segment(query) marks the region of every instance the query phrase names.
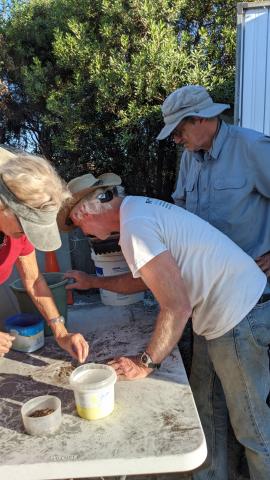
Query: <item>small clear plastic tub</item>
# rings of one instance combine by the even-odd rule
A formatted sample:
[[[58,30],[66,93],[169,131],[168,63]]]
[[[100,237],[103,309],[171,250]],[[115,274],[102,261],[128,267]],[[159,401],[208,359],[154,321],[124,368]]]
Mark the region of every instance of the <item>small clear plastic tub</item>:
[[[61,405],[61,401],[58,397],[50,395],[46,395],[33,398],[22,405],[21,412],[24,427],[27,433],[31,435],[45,435],[54,433],[60,426],[62,420]]]
[[[114,406],[114,387],[117,377],[115,370],[111,366],[102,364],[88,363],[77,368],[73,371],[70,377],[70,384],[74,392],[76,406],[78,414],[83,418],[90,420],[94,420],[102,418],[112,413]]]

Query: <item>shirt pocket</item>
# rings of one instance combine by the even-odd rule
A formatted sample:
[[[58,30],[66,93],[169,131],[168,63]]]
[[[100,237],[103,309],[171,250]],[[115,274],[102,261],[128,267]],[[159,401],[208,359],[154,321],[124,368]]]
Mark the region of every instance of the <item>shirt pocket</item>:
[[[229,178],[222,178],[214,180],[214,201],[218,204],[222,203],[225,207],[230,207],[234,205],[235,201],[239,202],[243,194],[245,185],[247,183],[245,178],[233,177]],[[227,203],[224,205],[224,200]]]
[[[240,223],[245,225],[246,215],[245,211],[247,203],[242,201],[246,199],[246,186],[247,182],[244,177],[228,177],[226,178],[220,178],[215,180],[213,184],[213,195],[211,205],[211,223],[224,233],[231,237],[233,237],[235,230],[239,231]]]
[[[197,190],[197,182],[195,178],[191,178],[187,180],[185,191],[186,189],[186,209],[191,212],[195,213],[197,209],[197,195],[198,197]]]
[[[257,304],[251,311],[247,316],[252,336],[257,346],[264,347],[270,347],[270,325],[269,321],[270,307],[270,300],[266,301],[267,302]]]

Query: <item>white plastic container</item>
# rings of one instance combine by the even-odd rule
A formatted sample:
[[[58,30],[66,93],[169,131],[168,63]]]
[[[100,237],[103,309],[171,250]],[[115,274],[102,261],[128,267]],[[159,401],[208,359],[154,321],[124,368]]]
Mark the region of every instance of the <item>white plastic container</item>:
[[[107,416],[114,410],[114,387],[117,377],[114,369],[108,365],[89,363],[76,368],[72,373],[70,377],[70,384],[74,392],[76,406],[78,414],[81,417],[90,420],[96,420]]]
[[[61,405],[61,401],[58,397],[49,395],[44,395],[33,398],[24,404],[21,409],[21,413],[24,426],[25,430],[31,435],[45,435],[54,433],[60,426],[62,420]],[[39,410],[47,409],[48,408],[53,410],[53,412],[47,415],[38,417],[31,417],[30,415]]]
[[[97,254],[91,249],[91,257],[94,262],[97,276],[114,276],[129,272],[130,272],[129,268],[122,253],[123,252],[117,252],[101,254]],[[132,304],[137,302],[143,300],[144,296],[143,292],[132,294],[124,294],[112,292],[108,290],[100,289],[100,294],[102,302],[105,305],[119,306]]]

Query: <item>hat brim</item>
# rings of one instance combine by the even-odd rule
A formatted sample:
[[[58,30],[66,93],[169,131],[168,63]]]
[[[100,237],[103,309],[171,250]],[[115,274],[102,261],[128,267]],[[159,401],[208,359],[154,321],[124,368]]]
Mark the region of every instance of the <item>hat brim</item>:
[[[4,147],[0,146],[0,164],[1,166],[5,164],[5,163],[11,159],[16,157],[16,154]]]
[[[225,110],[230,108],[230,105],[226,104],[221,104],[215,103],[209,107],[199,111],[195,111],[185,112],[184,114],[179,111],[179,115],[176,121],[173,122],[164,126],[156,138],[158,140],[163,140],[167,138],[173,131],[181,121],[188,117],[211,118],[216,116],[220,114]]]
[[[72,231],[72,230],[77,227],[72,224],[67,226],[66,222],[69,216],[71,211],[78,202],[84,197],[90,193],[100,188],[109,187],[119,186],[122,182],[121,178],[117,175],[112,173],[107,173],[109,174],[104,174],[99,176],[97,180],[102,180],[102,184],[97,184],[90,187],[85,188],[79,191],[72,194],[72,198],[67,201],[63,206],[58,213],[57,218],[57,223],[60,230],[66,232]]]
[[[19,219],[25,234],[29,240],[37,250],[44,251],[52,251],[56,250],[61,247],[62,243],[58,227],[56,221],[50,225],[42,225],[34,223],[19,217]]]

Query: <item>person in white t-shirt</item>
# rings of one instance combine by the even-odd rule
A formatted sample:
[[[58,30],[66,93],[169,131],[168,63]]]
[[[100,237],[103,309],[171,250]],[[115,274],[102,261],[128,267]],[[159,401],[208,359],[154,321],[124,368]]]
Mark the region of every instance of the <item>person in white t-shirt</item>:
[[[103,187],[97,182],[93,182],[93,176],[89,174],[89,187],[87,188],[87,174],[74,180],[69,185],[71,192],[75,192],[73,201],[65,210],[60,228],[68,222],[81,228],[84,233],[105,239],[113,232],[120,232],[120,246],[132,273],[114,277],[95,277],[76,271],[68,273],[65,277],[73,277],[75,282],[70,288],[103,288],[124,293],[131,293],[149,288],[159,303],[160,309],[152,336],[145,351],[136,357],[119,357],[110,362],[119,376],[129,379],[143,378],[159,365],[177,343],[190,316],[192,316],[193,330],[206,338],[210,357],[224,390],[232,424],[238,439],[245,448],[251,476],[257,480],[268,480],[270,476],[270,426],[269,391],[270,384],[269,361],[270,327],[269,323],[270,303],[263,295],[266,283],[266,276],[251,258],[226,236],[205,221],[181,208],[163,201],[150,198],[130,196],[124,198],[117,196],[116,187]],[[209,385],[209,396],[213,386]]]

